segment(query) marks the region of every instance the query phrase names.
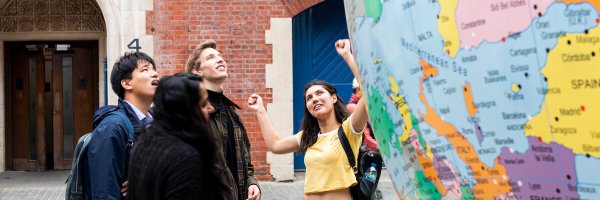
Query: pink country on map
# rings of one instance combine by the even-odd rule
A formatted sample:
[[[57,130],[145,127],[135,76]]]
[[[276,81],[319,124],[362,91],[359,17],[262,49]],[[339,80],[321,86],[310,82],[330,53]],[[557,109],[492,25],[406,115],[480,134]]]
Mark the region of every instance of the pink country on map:
[[[485,41],[492,42],[505,41],[509,35],[523,31],[528,27],[534,18],[542,16],[548,7],[553,1],[549,0],[488,0],[484,1],[478,0],[464,0],[459,2],[456,11],[456,23],[458,30],[461,43],[461,48],[469,48],[478,46],[481,42]]]

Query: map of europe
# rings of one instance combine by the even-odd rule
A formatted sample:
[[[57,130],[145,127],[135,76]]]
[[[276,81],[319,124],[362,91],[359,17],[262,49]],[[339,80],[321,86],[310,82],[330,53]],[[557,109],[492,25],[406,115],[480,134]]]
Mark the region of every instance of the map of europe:
[[[399,199],[521,199],[544,200],[600,199],[600,80],[600,1],[596,0],[345,0],[348,28],[362,79],[362,87],[366,95],[371,124]]]

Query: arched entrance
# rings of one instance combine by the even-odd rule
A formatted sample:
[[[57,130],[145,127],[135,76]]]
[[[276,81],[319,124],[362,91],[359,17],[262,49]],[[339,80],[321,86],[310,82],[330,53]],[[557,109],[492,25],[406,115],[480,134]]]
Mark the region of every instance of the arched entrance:
[[[5,136],[0,135],[0,143],[4,144],[4,152],[0,149],[0,165],[0,172],[4,166],[9,170],[24,170],[43,171],[49,169],[69,169],[74,145],[82,134],[91,131],[93,112],[101,103],[103,88],[100,83],[104,76],[103,72],[106,55],[106,26],[102,12],[95,0],[7,0],[0,3],[0,69],[4,75],[0,77],[2,85],[0,108],[2,114],[0,128]]]

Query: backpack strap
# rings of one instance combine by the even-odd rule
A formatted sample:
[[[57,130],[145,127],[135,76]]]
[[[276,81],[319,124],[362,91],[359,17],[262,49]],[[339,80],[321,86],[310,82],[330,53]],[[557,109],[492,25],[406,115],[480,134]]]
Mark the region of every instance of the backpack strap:
[[[86,149],[93,135],[91,131],[90,133],[84,134],[86,135],[82,136],[83,138],[83,144],[80,149],[77,150],[82,151]],[[77,152],[75,153],[79,155],[77,159],[77,164],[78,164],[80,160],[83,155],[83,153],[82,153]]]
[[[116,115],[120,117],[125,123],[127,135],[126,149],[127,153],[125,159],[125,177],[129,176],[128,175],[129,156],[129,152],[133,147],[135,138],[135,134],[133,126],[131,122],[125,113],[116,110],[114,111],[109,113],[109,115]]]
[[[135,138],[134,129],[132,124],[128,117],[124,113],[117,110],[110,112],[109,115],[116,115],[122,118],[125,123],[127,134],[127,148],[130,149],[133,147],[134,140]]]
[[[93,131],[80,137],[74,150],[73,161],[70,173],[65,183],[67,183],[65,197],[65,199],[69,200],[74,199],[82,199],[83,191],[83,178],[85,169],[82,161],[86,155],[89,143],[94,135]],[[133,146],[133,142],[135,137],[134,133],[134,129],[132,123],[124,113],[119,111],[115,107],[103,116],[101,116],[102,120],[106,117],[110,115],[116,115],[123,119],[127,133],[127,149],[130,150]]]
[[[358,169],[355,162],[355,157],[352,150],[348,140],[345,134],[342,126],[341,125],[338,129],[338,137],[343,148],[347,156],[349,163],[352,168],[355,175],[358,173]]]

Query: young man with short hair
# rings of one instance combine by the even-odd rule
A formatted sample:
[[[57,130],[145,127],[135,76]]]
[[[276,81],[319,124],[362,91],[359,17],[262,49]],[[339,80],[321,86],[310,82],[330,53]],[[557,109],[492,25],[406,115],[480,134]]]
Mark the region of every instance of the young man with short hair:
[[[121,112],[125,114],[133,126],[136,137],[151,120],[152,116],[148,113],[159,79],[153,59],[144,53],[140,52],[132,52],[124,54],[113,66],[110,79],[113,91],[118,95],[118,106],[100,108],[94,114],[94,129],[88,147],[84,164],[87,168],[83,179],[84,189],[83,194],[85,199],[121,199],[121,188],[127,177],[127,164],[129,151],[133,145],[128,142],[127,123],[124,119],[116,115],[106,115],[110,112]]]
[[[222,179],[217,181],[219,186],[222,190],[228,190],[234,187],[238,191],[233,191],[228,195],[232,195],[237,192],[237,196],[224,196],[223,199],[245,199],[256,200],[260,199],[260,191],[257,180],[255,179],[253,166],[251,163],[250,144],[246,130],[242,122],[240,117],[235,110],[241,108],[223,94],[223,86],[224,82],[228,77],[228,66],[217,49],[215,40],[206,40],[199,45],[192,53],[188,59],[186,66],[186,72],[197,74],[203,77],[208,93],[209,98],[216,111],[210,115],[210,128],[216,139],[219,146],[220,155],[223,155],[219,162],[215,163],[217,169],[229,169],[229,175],[223,173],[228,171],[218,171],[214,173],[223,174]]]

